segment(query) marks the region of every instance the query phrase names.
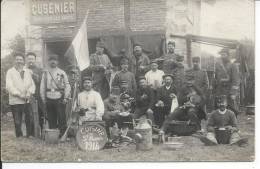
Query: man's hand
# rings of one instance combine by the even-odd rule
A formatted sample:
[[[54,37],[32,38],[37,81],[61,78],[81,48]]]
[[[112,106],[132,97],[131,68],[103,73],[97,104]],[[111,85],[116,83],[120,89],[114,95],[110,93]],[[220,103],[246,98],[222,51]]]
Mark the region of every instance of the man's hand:
[[[157,107],[163,107],[164,105],[163,101],[159,100],[156,104]]]
[[[64,98],[62,102],[64,103],[62,104],[67,104],[68,100],[68,98]]]
[[[149,97],[145,94],[144,93],[141,97],[141,99],[145,99]]]

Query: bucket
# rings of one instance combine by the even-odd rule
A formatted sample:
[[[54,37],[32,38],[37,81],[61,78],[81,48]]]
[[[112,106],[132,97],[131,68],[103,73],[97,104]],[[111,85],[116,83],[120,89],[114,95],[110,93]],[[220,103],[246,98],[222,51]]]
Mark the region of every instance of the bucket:
[[[46,143],[51,144],[57,144],[59,140],[59,136],[60,132],[58,129],[45,129],[44,134],[45,134],[44,137]]]
[[[229,144],[230,139],[231,135],[231,131],[227,129],[223,128],[217,128],[219,129],[215,129],[215,133],[217,141],[219,144]]]
[[[146,119],[141,119],[135,128],[135,130],[136,150],[143,150],[143,151],[152,149],[152,122],[150,120]]]

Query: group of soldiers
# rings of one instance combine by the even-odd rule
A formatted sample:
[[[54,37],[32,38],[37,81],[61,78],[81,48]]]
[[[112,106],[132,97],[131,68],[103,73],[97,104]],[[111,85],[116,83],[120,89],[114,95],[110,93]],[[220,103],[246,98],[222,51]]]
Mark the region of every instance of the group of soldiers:
[[[23,111],[25,114],[25,120],[28,138],[33,136],[32,126],[33,122],[31,116],[29,102],[32,97],[38,100],[39,105],[40,123],[42,128],[44,118],[48,119],[50,129],[59,129],[62,137],[67,127],[67,118],[65,112],[65,108],[69,99],[74,97],[72,105],[72,112],[77,115],[77,122],[81,123],[85,121],[105,121],[109,138],[109,129],[115,125],[121,128],[129,127],[129,123],[134,119],[147,118],[151,120],[154,126],[158,127],[161,133],[165,133],[169,127],[169,122],[173,120],[186,121],[196,126],[196,130],[201,131],[201,120],[208,117],[206,106],[207,97],[206,93],[210,88],[214,88],[215,96],[218,96],[215,116],[209,116],[208,133],[213,132],[212,127],[223,127],[222,125],[229,126],[234,132],[237,131],[236,113],[238,113],[238,103],[240,79],[237,65],[231,62],[229,51],[226,47],[219,52],[221,60],[216,63],[215,70],[214,86],[209,86],[209,79],[206,71],[201,69],[200,64],[200,57],[192,57],[192,66],[190,69],[184,62],[184,56],[175,53],[175,41],[169,41],[167,45],[167,53],[164,55],[152,60],[144,53],[140,44],[133,45],[133,57],[122,56],[120,62],[120,70],[116,72],[108,56],[104,53],[105,45],[103,42],[98,42],[96,46],[96,52],[90,55],[90,65],[86,71],[80,72],[76,66],[71,66],[68,74],[63,70],[58,67],[59,60],[59,56],[53,53],[48,55],[48,65],[46,69],[42,71],[35,63],[37,55],[31,52],[26,54],[26,58],[21,52],[14,55],[15,61],[15,65],[7,72],[6,81],[6,87],[9,93],[9,102],[14,118],[16,138],[23,135],[21,128]],[[212,144],[216,143],[213,135],[201,138],[201,140],[207,143]],[[222,116],[224,113],[227,119],[219,117],[218,111]],[[91,72],[86,74],[83,72]],[[226,122],[218,122],[222,120]],[[236,139],[233,143],[240,139]]]

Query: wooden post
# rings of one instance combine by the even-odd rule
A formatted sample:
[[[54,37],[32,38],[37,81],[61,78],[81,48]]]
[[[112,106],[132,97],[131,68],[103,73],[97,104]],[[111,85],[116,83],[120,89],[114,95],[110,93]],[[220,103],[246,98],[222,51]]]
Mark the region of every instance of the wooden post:
[[[187,55],[187,63],[190,68],[191,66],[191,38],[188,34],[186,37],[186,41]]]

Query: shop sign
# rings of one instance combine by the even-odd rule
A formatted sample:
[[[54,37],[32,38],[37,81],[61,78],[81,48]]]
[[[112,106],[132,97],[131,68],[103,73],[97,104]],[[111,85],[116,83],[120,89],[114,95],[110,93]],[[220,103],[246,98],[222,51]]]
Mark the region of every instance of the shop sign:
[[[39,25],[44,24],[60,23],[67,22],[75,22],[76,20],[76,0],[29,0],[29,2],[30,20],[31,24]]]

